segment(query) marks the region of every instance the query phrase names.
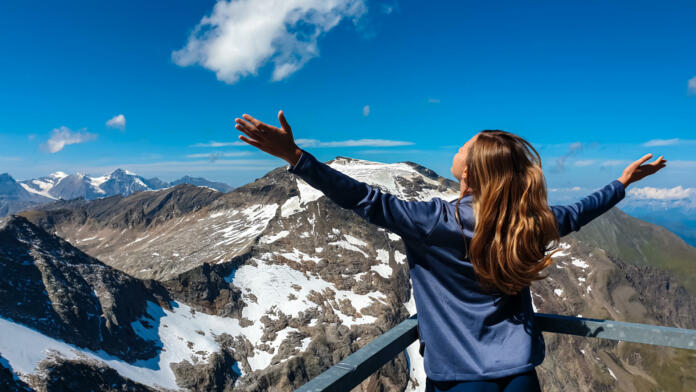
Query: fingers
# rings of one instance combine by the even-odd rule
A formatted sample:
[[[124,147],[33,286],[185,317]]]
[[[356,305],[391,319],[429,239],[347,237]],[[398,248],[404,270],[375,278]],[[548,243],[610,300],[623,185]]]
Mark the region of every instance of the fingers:
[[[247,120],[249,125],[258,132],[262,134],[265,130],[270,128],[266,125],[266,124],[247,114],[243,114],[244,119]]]
[[[283,111],[279,111],[278,118],[282,128],[287,131],[289,131],[291,130],[290,126],[285,118]]]
[[[657,159],[657,160],[650,164],[650,165],[655,166],[657,166],[665,163],[667,161],[663,159],[665,157],[661,156]]]
[[[236,119],[237,123],[235,126],[235,128],[252,138],[258,139],[262,138],[260,136],[261,132],[256,129],[253,125],[246,123],[239,119]]]
[[[258,148],[261,148],[261,145],[256,141],[248,138],[242,135],[239,135],[239,139]]]
[[[644,163],[650,159],[653,155],[652,153],[648,153],[641,158],[639,160],[635,161],[633,165],[638,166],[642,165]]]

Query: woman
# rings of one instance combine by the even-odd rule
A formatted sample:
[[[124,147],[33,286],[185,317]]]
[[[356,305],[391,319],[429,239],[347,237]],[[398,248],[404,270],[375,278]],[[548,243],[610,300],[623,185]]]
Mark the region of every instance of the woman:
[[[538,273],[552,262],[551,256],[560,237],[578,229],[622,200],[628,185],[664,167],[666,161],[661,157],[651,164],[643,164],[653,155],[649,154],[625,168],[621,177],[576,203],[568,206],[548,206],[545,182],[538,153],[530,144],[518,136],[504,131],[482,131],[465,143],[453,158],[452,174],[460,180],[460,197],[448,202],[437,197],[427,201],[405,201],[346,175],[321,162],[295,144],[291,129],[281,110],[278,115],[281,128],[265,124],[246,114],[236,120],[241,140],[290,163],[288,171],[300,177],[340,206],[352,210],[370,222],[398,234],[404,239],[419,322],[420,351],[424,358],[427,391],[537,391],[540,385],[534,368],[544,360],[545,346],[541,332],[535,327],[529,287],[532,281],[545,278]]]

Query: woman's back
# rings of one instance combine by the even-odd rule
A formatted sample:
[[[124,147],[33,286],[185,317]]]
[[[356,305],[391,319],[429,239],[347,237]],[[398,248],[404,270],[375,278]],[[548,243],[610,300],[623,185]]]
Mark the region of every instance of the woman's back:
[[[419,334],[426,373],[432,380],[481,380],[521,373],[531,369],[543,361],[545,353],[543,337],[533,324],[533,311],[529,287],[522,290],[516,295],[495,295],[484,293],[479,285],[471,263],[466,258],[467,243],[473,235],[474,219],[471,195],[464,196],[459,206],[459,213],[462,226],[458,226],[456,216],[456,200],[448,201],[437,198],[427,201],[405,201],[346,175],[317,160],[305,150],[296,164],[287,170],[297,175],[342,207],[351,209],[366,220],[401,236],[405,244],[419,321]],[[624,187],[619,181],[613,182],[572,206],[550,206],[562,235],[577,229],[624,198]]]

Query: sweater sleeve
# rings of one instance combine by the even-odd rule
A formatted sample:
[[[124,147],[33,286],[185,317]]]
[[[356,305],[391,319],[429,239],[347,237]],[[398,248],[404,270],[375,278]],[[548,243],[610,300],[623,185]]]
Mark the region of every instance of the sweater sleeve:
[[[318,190],[342,208],[350,209],[369,222],[389,230],[405,239],[420,240],[427,238],[437,222],[439,216],[445,213],[445,209],[438,197],[434,198],[429,201],[406,201],[363,182],[358,181],[318,160],[311,154],[303,150],[297,164],[288,166],[287,171],[293,173]]]
[[[577,231],[592,220],[610,209],[625,197],[625,187],[620,181],[615,180],[602,188],[587,196],[578,202],[570,205],[560,206],[555,205],[550,207],[556,218],[559,230],[561,236],[565,236],[573,231]]]

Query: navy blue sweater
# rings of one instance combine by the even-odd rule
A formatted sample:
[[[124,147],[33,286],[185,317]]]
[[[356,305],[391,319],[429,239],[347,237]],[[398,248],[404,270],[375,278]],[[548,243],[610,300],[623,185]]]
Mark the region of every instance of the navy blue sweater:
[[[471,264],[464,256],[465,245],[463,236],[455,218],[456,199],[449,201],[436,197],[428,201],[405,201],[368,184],[356,180],[334,169],[304,150],[295,166],[289,165],[286,170],[295,174],[340,206],[353,211],[368,221],[401,236],[405,246],[418,316],[420,341],[426,375],[435,381],[454,380],[479,380],[502,377],[527,371],[541,363],[545,355],[545,346],[542,334],[534,324],[531,294],[528,287],[514,296],[482,294]],[[556,218],[561,236],[577,230],[618,203],[626,195],[622,182],[615,180],[575,204],[550,207]],[[460,217],[465,234],[470,241],[475,227],[470,195],[466,195],[460,203]]]

